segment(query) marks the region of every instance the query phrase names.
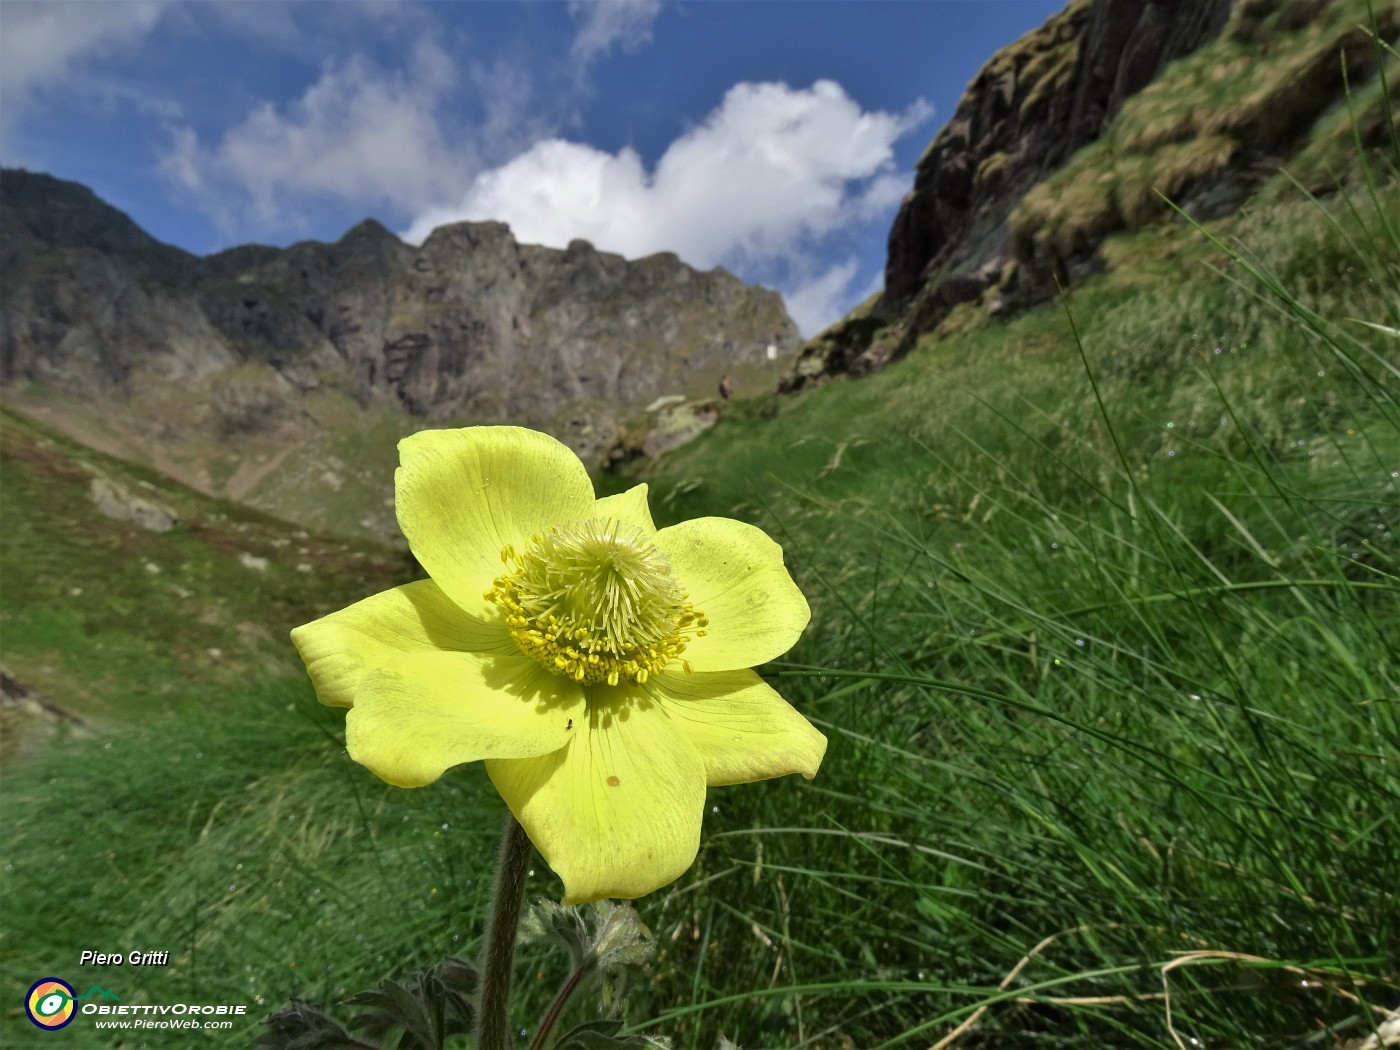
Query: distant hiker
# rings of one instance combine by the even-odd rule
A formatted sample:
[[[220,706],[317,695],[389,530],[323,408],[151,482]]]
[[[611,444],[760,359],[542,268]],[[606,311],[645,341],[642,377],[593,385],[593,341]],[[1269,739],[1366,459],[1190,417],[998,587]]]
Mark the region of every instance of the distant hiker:
[[[733,383],[730,377],[726,374],[721,379],[719,385],[719,392],[722,399],[726,401],[730,399],[733,391]]]

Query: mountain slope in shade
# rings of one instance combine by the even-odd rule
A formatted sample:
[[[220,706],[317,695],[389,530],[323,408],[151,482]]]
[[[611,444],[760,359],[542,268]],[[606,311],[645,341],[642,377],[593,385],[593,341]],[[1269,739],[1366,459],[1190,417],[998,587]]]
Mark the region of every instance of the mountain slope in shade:
[[[1400,128],[1400,63],[1371,37],[1371,28],[1393,48],[1400,35],[1400,1],[1374,0],[1072,0],[1062,13],[993,56],[970,84],[951,119],[928,147],[890,232],[884,292],[808,343],[781,388],[794,391],[840,375],[865,376],[913,349],[921,337],[949,324],[962,327],[1034,306],[1107,265],[1100,247],[1112,233],[1142,229],[1172,216],[1164,196],[1201,221],[1228,215],[1281,185],[1280,167],[1296,173],[1310,190],[1326,193],[1356,165],[1346,91],[1361,139],[1368,147],[1383,147]],[[1382,56],[1389,54],[1387,78],[1375,76]]]
[[[7,403],[98,448],[145,462],[205,491],[242,500],[305,524],[388,535],[394,526],[386,505],[394,439],[425,426],[508,422],[546,430],[596,463],[612,443],[622,422],[662,395],[708,396],[726,372],[751,383],[774,381],[801,341],[776,292],[744,285],[725,270],[695,271],[669,252],[631,261],[576,240],[564,251],[519,244],[501,222],[461,223],[437,229],[419,249],[405,244],[372,219],[361,223],[334,244],[303,242],[283,250],[250,244],[201,259],[160,243],[82,186],[40,174],[6,169],[0,176],[0,376]]]

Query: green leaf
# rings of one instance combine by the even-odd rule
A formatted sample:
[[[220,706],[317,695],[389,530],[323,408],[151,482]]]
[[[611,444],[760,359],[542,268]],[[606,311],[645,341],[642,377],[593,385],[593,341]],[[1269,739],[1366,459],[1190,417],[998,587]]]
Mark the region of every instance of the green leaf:
[[[396,1031],[401,1032],[396,1050],[441,1050],[446,1042],[454,1036],[469,1034],[474,1028],[474,1010],[472,999],[477,980],[476,970],[463,960],[449,957],[402,980],[385,979],[374,989],[358,993],[345,1000],[346,1005],[361,1009],[350,1027],[376,1038],[382,1038]]]
[[[522,938],[527,943],[551,943],[567,951],[575,968],[596,968],[606,974],[643,963],[653,950],[652,934],[630,904],[604,900],[581,906],[566,906],[542,899],[534,905],[521,922]]]
[[[561,1037],[555,1045],[555,1050],[648,1050],[652,1048],[669,1048],[669,1042],[654,1037],[639,1035],[618,1036],[621,1022],[614,1020],[595,1020],[579,1024]]]
[[[582,966],[591,952],[592,939],[584,919],[582,908],[578,906],[565,906],[549,900],[539,900],[534,903],[522,918],[520,926],[520,937],[523,944],[547,943],[565,949],[575,969]]]
[[[263,1022],[266,1028],[253,1045],[256,1050],[380,1050],[357,1040],[339,1023],[310,1004],[295,1000],[268,1016]]]

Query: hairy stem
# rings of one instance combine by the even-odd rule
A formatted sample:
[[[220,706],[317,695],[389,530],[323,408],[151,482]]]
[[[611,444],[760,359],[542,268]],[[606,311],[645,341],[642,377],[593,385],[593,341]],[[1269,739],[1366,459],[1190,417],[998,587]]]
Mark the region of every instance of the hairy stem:
[[[481,981],[476,1024],[476,1050],[510,1050],[510,1001],[515,946],[526,877],[531,856],[531,844],[523,829],[512,815],[508,814],[503,834],[487,920],[485,943],[478,967]]]

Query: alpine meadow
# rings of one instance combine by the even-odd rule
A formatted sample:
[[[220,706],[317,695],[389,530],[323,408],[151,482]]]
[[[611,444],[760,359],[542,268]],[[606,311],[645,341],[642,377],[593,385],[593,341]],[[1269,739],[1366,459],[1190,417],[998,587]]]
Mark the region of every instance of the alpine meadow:
[[[285,360],[259,350],[220,373],[258,387],[206,419],[178,375],[159,395],[186,412],[163,430],[140,420],[145,405],[16,365],[42,341],[16,319],[100,250],[40,235],[42,199],[7,194],[7,254],[5,407],[0,412],[1,720],[0,971],[15,991],[0,1009],[0,1046],[238,1047],[273,1038],[264,1019],[294,1001],[350,1024],[355,1040],[309,1026],[263,1046],[463,1048],[440,960],[478,958],[504,804],[480,762],[409,791],[381,782],[346,755],[345,713],[321,706],[288,635],[292,629],[426,574],[390,529],[396,441],[417,429],[517,421],[581,449],[602,503],[645,482],[655,525],[733,518],[772,536],[812,615],[798,643],[757,672],[828,740],[817,775],[709,788],[694,866],[634,903],[653,954],[626,982],[604,973],[592,998],[620,1027],[575,1031],[550,1046],[603,1047],[651,1036],[681,1050],[1001,1050],[1058,1047],[1368,1050],[1400,1045],[1400,39],[1400,4],[1361,0],[1185,0],[1140,85],[1092,71],[1111,41],[1125,3],[1074,0],[1060,16],[992,57],[922,161],[892,233],[884,291],[804,345],[772,295],[679,264],[529,248],[540,284],[681,318],[678,335],[616,352],[659,384],[556,404],[532,420],[510,399],[431,406],[367,398],[317,359],[318,388],[279,385],[319,334],[302,313],[283,321]],[[341,245],[230,251],[193,277],[168,260],[131,270],[154,302],[236,302],[256,296],[279,319],[303,309],[292,271],[350,255]],[[45,974],[116,991],[126,1003],[248,1003],[228,1031],[37,1031],[19,1000]],[[538,938],[521,944],[510,1024],[526,1048],[569,971]],[[667,357],[721,313],[728,335],[702,344],[707,363],[741,342],[740,397],[712,400]],[[169,950],[169,965],[78,970],[82,951]],[[560,901],[565,883],[535,855],[525,898]],[[403,273],[427,271],[385,231],[361,233]],[[438,239],[437,267],[453,242],[510,239],[502,230],[463,223]],[[297,443],[259,473],[219,450]],[[385,312],[456,317],[448,297]],[[345,484],[319,493],[320,463],[333,454]],[[410,377],[425,405],[440,387],[415,363]]]

